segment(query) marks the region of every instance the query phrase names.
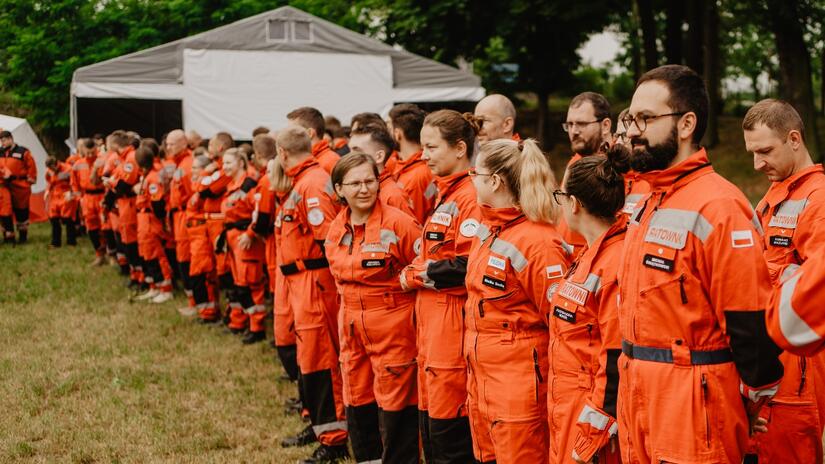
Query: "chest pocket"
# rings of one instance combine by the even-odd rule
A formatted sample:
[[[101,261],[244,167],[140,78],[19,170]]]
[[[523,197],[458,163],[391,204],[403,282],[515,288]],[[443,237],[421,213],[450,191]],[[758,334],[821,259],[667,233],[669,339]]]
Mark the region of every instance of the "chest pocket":
[[[365,279],[376,278],[388,278],[394,276],[399,267],[389,249],[389,246],[381,243],[364,243],[360,248],[359,263],[356,263]]]

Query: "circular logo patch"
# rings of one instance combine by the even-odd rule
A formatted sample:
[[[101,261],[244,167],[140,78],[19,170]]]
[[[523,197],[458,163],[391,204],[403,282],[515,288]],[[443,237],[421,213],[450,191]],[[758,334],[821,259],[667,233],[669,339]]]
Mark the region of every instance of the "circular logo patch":
[[[316,226],[321,225],[324,221],[325,217],[323,212],[318,208],[312,208],[308,213],[308,220],[311,225]]]
[[[477,220],[470,218],[462,222],[460,226],[460,233],[465,237],[470,238],[475,236],[479,226],[479,222]]]

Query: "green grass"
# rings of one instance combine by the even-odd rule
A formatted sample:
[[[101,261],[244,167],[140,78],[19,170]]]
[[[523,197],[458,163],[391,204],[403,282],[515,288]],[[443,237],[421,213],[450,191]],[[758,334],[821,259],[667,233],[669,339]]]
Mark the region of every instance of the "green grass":
[[[42,224],[33,225],[30,243],[22,246],[0,245],[0,339],[3,343],[0,358],[0,462],[74,462],[78,463],[175,462],[292,462],[311,453],[312,448],[282,450],[279,441],[305,426],[295,414],[285,414],[282,404],[287,397],[295,396],[295,386],[278,378],[283,371],[268,343],[244,347],[237,338],[212,327],[204,327],[180,316],[175,309],[185,304],[181,296],[163,306],[129,302],[123,283],[113,267],[89,268],[93,255],[85,237],[78,247],[47,250],[49,228]]]

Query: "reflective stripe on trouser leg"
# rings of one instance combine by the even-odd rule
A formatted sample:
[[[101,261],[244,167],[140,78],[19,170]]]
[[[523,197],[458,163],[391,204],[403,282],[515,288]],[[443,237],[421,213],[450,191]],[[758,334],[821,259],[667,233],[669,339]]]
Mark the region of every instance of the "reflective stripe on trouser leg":
[[[327,445],[339,445],[345,443],[347,436],[347,424],[346,420],[337,416],[332,370],[323,370],[315,372],[302,374],[302,386],[304,393],[304,406],[309,410],[311,423],[316,435],[321,443]]]
[[[403,464],[419,464],[418,423],[418,410],[416,406],[409,406],[400,411],[389,411],[379,410],[379,427],[384,449],[381,460],[386,463]]]
[[[346,415],[347,429],[352,447],[355,460],[359,463],[380,460],[383,451],[379,426],[379,411],[377,403],[373,402],[368,404],[356,406],[346,406]]]

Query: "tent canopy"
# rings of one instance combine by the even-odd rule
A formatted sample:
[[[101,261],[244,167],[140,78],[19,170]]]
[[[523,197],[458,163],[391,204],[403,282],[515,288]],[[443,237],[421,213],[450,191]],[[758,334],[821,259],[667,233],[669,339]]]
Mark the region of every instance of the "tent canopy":
[[[315,106],[323,112],[347,119],[357,112],[370,111],[386,114],[394,102],[476,101],[485,95],[478,76],[390,46],[289,6],[285,6],[208,31],[162,45],[81,68],[75,71],[72,84],[72,136],[77,137],[77,98],[182,100],[182,118],[185,129],[194,129],[206,135],[225,129],[235,136],[246,136],[258,124],[283,124],[286,112],[298,106]]]
[[[9,116],[0,114],[0,129],[10,131],[16,144],[25,147],[29,149],[35,161],[37,168],[37,182],[32,187],[33,192],[39,192],[45,190],[46,186],[45,177],[45,161],[48,155],[44,147],[26,119]]]

